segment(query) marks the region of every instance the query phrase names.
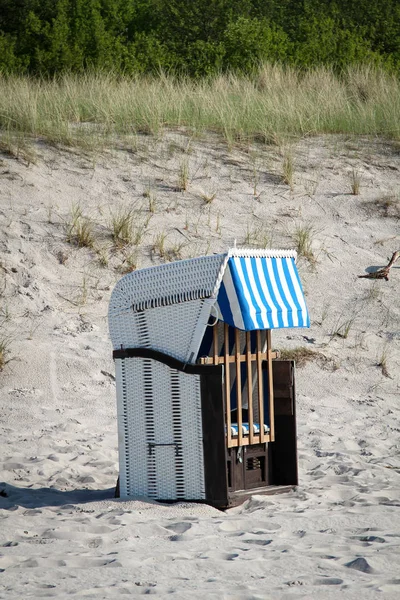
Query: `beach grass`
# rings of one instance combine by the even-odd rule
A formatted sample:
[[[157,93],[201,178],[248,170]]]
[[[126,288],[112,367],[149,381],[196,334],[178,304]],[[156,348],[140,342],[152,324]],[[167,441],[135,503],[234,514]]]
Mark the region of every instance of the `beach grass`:
[[[0,76],[0,132],[8,141],[11,133],[20,140],[26,136],[43,138],[49,142],[97,148],[111,137],[143,133],[159,135],[164,129],[183,128],[199,135],[212,131],[221,134],[229,144],[250,140],[263,141],[269,143],[292,135],[299,136],[332,133],[377,135],[400,139],[400,80],[395,76],[371,66],[354,66],[339,75],[329,68],[318,68],[307,71],[278,65],[265,65],[253,76],[224,75],[199,81],[179,79],[163,74],[156,77],[123,77],[105,73],[89,73],[82,75],[65,75],[49,79],[39,79],[17,76]]]

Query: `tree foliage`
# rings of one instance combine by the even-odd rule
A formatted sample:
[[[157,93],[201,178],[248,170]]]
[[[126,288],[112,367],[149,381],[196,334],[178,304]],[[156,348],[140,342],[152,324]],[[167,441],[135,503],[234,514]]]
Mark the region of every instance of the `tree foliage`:
[[[276,61],[303,66],[331,65],[340,69],[351,63],[369,61],[396,71],[400,65],[400,1],[394,0],[271,0],[0,0],[0,72],[48,75],[65,72],[79,72],[89,69],[113,70],[118,73],[132,74],[156,72],[161,69],[200,77],[230,70],[248,73],[262,61]]]

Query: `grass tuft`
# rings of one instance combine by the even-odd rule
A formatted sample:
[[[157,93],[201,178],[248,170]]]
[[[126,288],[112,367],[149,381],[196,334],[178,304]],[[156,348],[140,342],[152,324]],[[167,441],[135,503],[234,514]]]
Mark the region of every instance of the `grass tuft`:
[[[294,187],[294,159],[293,154],[291,150],[284,149],[283,153],[282,172],[282,179],[284,184],[288,185],[292,191]]]
[[[382,375],[390,379],[390,375],[388,369],[388,354],[386,346],[382,351],[382,352],[377,362],[377,366],[381,368]]]
[[[315,231],[312,225],[298,225],[295,229],[292,234],[292,238],[298,255],[304,257],[310,264],[314,265],[316,262],[316,258],[312,248],[312,243],[315,235]]]
[[[12,360],[10,357],[10,340],[6,338],[2,338],[1,340],[0,338],[0,372],[4,369],[7,364]]]
[[[331,359],[327,357],[322,353],[318,351],[303,346],[299,346],[293,348],[280,350],[280,358],[283,360],[294,360],[297,367],[302,367],[311,362],[316,362],[325,367],[329,367],[335,370],[338,368],[336,363]]]
[[[200,196],[206,204],[211,204],[215,199],[217,195],[217,193],[216,191],[208,192],[203,190],[200,192]]]
[[[370,213],[373,210],[377,210],[380,215],[389,218],[393,218],[400,219],[400,193],[393,192],[385,195],[367,203]]]
[[[111,215],[111,221],[110,225],[111,233],[114,243],[118,246],[122,246],[133,243],[134,234],[133,233],[133,226],[135,218],[135,212],[131,207],[126,209],[120,209]]]
[[[16,135],[21,137],[18,150],[13,142],[11,151],[19,156],[30,137],[46,139],[49,143],[78,146],[91,150],[98,150],[104,147],[104,141],[123,135],[128,136],[127,145],[138,132],[158,134],[165,128],[185,128],[195,135],[211,131],[221,134],[230,146],[247,143],[252,140],[267,143],[292,136],[332,133],[378,135],[399,139],[398,118],[400,110],[400,81],[397,76],[370,66],[354,66],[337,76],[329,66],[306,70],[287,66],[264,64],[257,73],[247,76],[227,74],[196,81],[182,77],[178,79],[164,74],[153,77],[123,77],[105,73],[68,74],[48,79],[11,76],[1,78],[0,95],[0,129],[10,136]],[[353,101],[360,89],[369,90],[362,103]],[[284,169],[290,182],[291,161],[288,155]]]
[[[79,247],[84,247],[93,248],[95,241],[93,224],[88,217],[84,217],[80,205],[74,205],[71,210],[70,219],[66,226],[67,231],[66,238],[68,243],[75,244]]]
[[[333,328],[331,332],[331,337],[338,337],[343,339],[347,339],[354,324],[355,320],[355,316],[350,317],[350,318],[342,320],[339,318]]]
[[[351,194],[354,195],[358,195],[360,194],[361,182],[361,173],[357,169],[353,169],[350,174],[349,176],[350,180],[350,184]]]
[[[189,184],[189,164],[187,160],[188,159],[184,159],[181,163],[179,168],[177,186],[176,185],[176,190],[182,192],[187,191]]]

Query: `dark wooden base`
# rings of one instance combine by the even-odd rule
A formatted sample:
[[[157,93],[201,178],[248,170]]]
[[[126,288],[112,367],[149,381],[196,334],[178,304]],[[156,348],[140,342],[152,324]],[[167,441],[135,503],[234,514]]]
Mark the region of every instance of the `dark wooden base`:
[[[257,444],[255,445],[250,445],[239,448],[231,448],[227,450],[227,463],[228,491],[244,490],[248,490],[271,484],[269,472],[268,444]]]
[[[208,504],[213,506],[218,509],[223,511],[241,504],[254,495],[271,495],[287,493],[296,489],[296,486],[290,486],[268,485],[269,486],[256,487],[252,489],[241,490],[233,492],[229,491],[227,505],[215,504],[206,499],[205,500],[191,499],[167,500],[157,500],[156,502],[163,504],[173,504],[185,502],[188,502],[200,504]],[[119,479],[118,477],[114,497],[116,498],[120,498],[119,485]]]

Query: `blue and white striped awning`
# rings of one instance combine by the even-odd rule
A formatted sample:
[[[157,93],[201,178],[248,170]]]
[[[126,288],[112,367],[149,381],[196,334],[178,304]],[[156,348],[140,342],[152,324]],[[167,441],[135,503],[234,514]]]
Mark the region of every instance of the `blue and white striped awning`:
[[[233,252],[228,258],[219,289],[216,306],[219,318],[230,325],[246,331],[282,328],[309,327],[310,322],[307,308],[295,261],[296,252],[272,251],[265,251],[248,253],[242,251],[237,253]]]

